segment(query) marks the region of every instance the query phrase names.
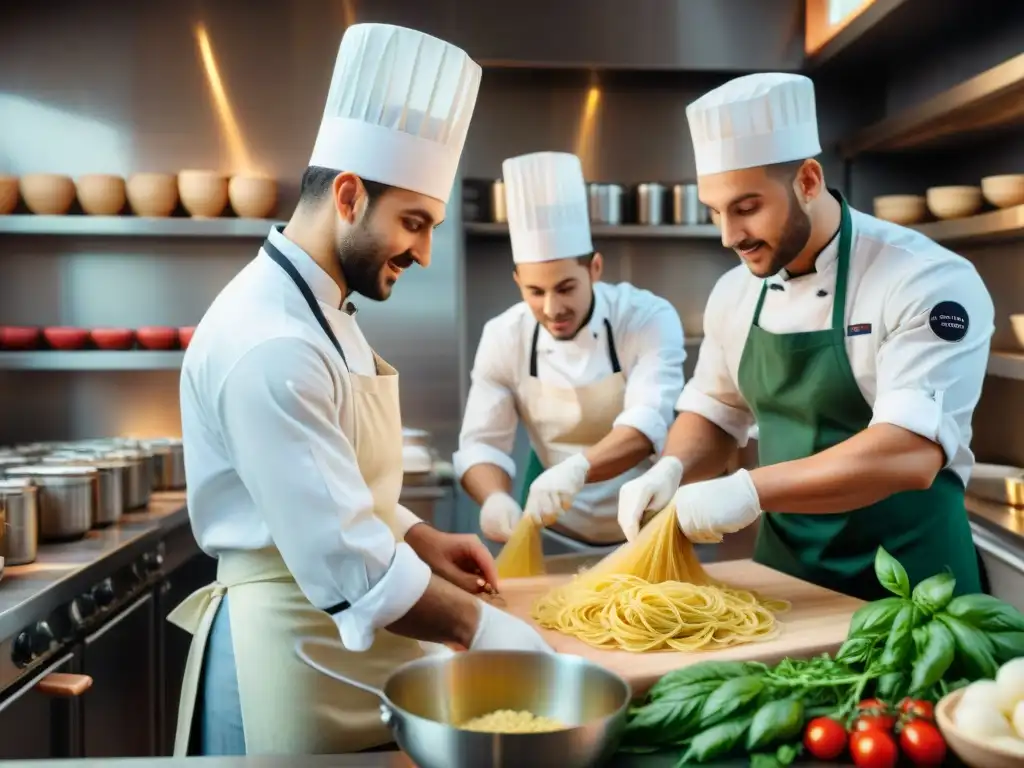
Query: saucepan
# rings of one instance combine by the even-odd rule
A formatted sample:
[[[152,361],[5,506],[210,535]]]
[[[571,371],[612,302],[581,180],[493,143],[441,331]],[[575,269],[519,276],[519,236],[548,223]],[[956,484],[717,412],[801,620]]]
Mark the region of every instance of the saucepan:
[[[298,655],[306,664],[327,676],[370,693],[380,698],[382,719],[389,726],[399,747],[421,768],[583,768],[605,764],[618,748],[632,694],[629,684],[618,675],[578,656],[521,651],[471,651],[445,655],[431,655],[401,665],[387,678],[382,690],[347,677],[332,669],[331,657],[343,650],[340,642],[319,638],[301,638],[295,647]],[[467,721],[503,710],[554,719],[566,727],[556,731],[525,733],[493,733],[461,728]]]

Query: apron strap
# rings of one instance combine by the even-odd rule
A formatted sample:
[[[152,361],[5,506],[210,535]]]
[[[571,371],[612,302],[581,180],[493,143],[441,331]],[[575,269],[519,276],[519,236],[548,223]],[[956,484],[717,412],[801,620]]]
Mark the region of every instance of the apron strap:
[[[317,322],[325,333],[341,357],[344,364],[348,368],[346,356],[334,332],[323,313],[316,298],[306,282],[295,267],[268,238],[264,241],[263,248],[274,262],[285,271],[299,290]]]
[[[621,373],[621,367],[613,337],[612,328],[609,320],[606,317],[603,322],[607,333],[607,344],[608,354],[613,374]],[[536,323],[532,338],[529,363],[529,375],[533,378],[537,378],[537,348],[540,328],[540,324]]]

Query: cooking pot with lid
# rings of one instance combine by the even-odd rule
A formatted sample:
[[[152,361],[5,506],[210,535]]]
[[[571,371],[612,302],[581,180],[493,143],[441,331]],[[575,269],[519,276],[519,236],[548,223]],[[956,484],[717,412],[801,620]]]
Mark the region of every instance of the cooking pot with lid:
[[[0,508],[5,522],[0,550],[7,564],[12,566],[29,564],[35,561],[38,548],[38,522],[37,489],[28,479],[0,480]]]
[[[29,465],[8,470],[8,477],[27,478],[38,487],[39,540],[44,542],[69,540],[83,537],[92,527],[98,472],[95,468],[83,466]]]

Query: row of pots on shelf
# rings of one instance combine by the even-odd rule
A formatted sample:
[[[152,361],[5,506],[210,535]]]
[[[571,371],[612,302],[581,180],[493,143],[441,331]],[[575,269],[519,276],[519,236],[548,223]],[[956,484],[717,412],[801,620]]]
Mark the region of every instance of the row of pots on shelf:
[[[979,186],[963,185],[930,187],[925,195],[899,194],[875,197],[873,203],[875,216],[902,225],[916,224],[927,220],[929,213],[937,219],[944,220],[968,217],[980,212],[985,201],[999,209],[1012,207],[1024,204],[1024,174],[1005,174],[982,178]]]
[[[44,327],[0,326],[0,349],[8,351],[29,351],[41,349],[52,349],[65,351],[90,349],[125,351],[137,346],[146,350],[163,350],[186,349],[190,343],[195,327],[144,327],[136,329],[110,328]]]
[[[126,179],[112,174],[86,174],[74,179],[62,174],[36,173],[20,176],[0,176],[0,216],[15,212],[20,196],[31,213],[43,215],[63,215],[69,212],[76,199],[84,213],[91,215],[120,215],[128,206],[135,215],[151,217],[166,217],[171,215],[180,203],[192,217],[218,217],[225,213],[228,203],[238,216],[244,218],[268,218],[275,213],[277,205],[277,183],[275,179],[253,175],[228,175],[208,170],[185,170],[175,174],[143,172],[133,174]]]

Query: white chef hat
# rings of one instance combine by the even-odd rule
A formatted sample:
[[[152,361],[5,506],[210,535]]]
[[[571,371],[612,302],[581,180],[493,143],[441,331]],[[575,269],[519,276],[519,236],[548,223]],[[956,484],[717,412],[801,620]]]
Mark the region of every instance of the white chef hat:
[[[813,82],[805,76],[785,73],[763,73],[738,77],[711,91],[687,106],[686,112],[692,139],[698,176],[809,158],[820,153]]]
[[[455,176],[479,90],[481,67],[459,48],[422,32],[392,25],[369,23],[350,26],[343,36],[310,165],[352,172],[366,179],[406,189],[447,202]]]
[[[593,252],[586,188],[581,163],[577,155],[561,152],[538,152],[505,159],[502,165],[508,223],[514,263],[542,262],[581,256]]]

